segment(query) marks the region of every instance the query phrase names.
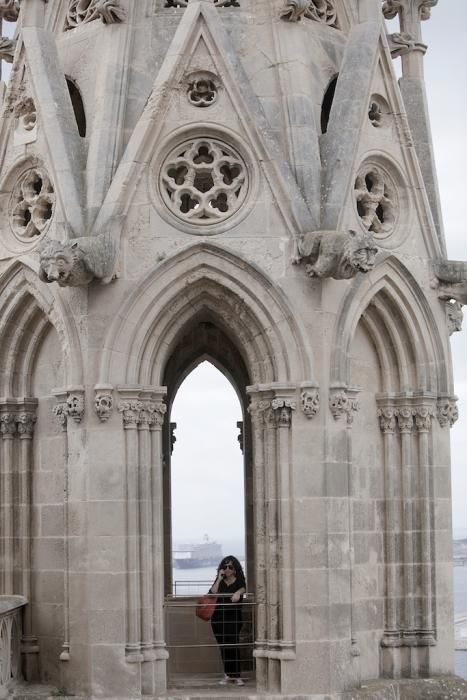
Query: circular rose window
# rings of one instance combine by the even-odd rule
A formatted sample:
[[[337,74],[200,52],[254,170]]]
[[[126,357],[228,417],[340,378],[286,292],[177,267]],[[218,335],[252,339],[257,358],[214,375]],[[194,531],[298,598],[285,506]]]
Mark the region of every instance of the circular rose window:
[[[202,226],[208,226],[226,220],[238,210],[244,201],[248,190],[248,174],[245,162],[236,150],[217,139],[209,138],[198,138],[187,141],[173,149],[163,163],[160,174],[159,185],[163,200],[172,213],[183,221]]]
[[[11,194],[9,210],[10,222],[14,234],[19,241],[28,243],[32,240],[42,235],[48,227],[53,215],[55,203],[55,193],[51,182],[46,172],[41,168],[31,168],[22,174],[16,183]]]

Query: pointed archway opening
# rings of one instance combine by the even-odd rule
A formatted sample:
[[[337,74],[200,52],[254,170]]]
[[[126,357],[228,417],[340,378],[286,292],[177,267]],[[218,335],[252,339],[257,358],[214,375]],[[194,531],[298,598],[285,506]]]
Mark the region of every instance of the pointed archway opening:
[[[239,559],[246,574],[248,595],[243,604],[240,659],[243,677],[252,679],[252,657],[254,617],[254,551],[251,435],[246,388],[249,384],[249,376],[240,351],[224,329],[212,318],[203,314],[199,316],[179,338],[166,366],[164,383],[167,388],[168,419],[165,423],[163,444],[164,556],[164,577],[166,608],[166,634],[169,653],[168,682],[171,687],[199,684],[216,684],[223,676],[221,656],[210,624],[195,618],[196,601],[213,583],[218,563],[229,554]]]

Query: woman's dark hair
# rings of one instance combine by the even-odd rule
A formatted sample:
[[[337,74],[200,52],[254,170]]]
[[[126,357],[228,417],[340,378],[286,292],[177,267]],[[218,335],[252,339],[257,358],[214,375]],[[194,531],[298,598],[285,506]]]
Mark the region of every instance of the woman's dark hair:
[[[242,566],[239,561],[235,556],[230,555],[224,557],[219,564],[217,570],[217,575],[221,569],[225,568],[226,564],[231,563],[233,564],[235,571],[235,576],[241,587],[246,588],[246,584],[245,577]]]

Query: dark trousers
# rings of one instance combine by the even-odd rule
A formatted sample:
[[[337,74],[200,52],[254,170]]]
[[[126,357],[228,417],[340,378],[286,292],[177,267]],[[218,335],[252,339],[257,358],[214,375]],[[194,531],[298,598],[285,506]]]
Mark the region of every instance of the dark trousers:
[[[242,623],[240,610],[237,608],[230,610],[219,610],[221,614],[212,619],[211,624],[214,635],[219,646],[225,674],[232,678],[240,678],[240,659],[239,640],[241,627]]]

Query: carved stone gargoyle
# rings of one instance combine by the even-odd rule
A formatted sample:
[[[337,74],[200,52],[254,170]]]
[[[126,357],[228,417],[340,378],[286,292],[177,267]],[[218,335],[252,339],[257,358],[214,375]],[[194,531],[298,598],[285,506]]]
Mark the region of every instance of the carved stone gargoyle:
[[[392,58],[397,58],[410,52],[416,47],[416,42],[413,36],[407,32],[402,33],[396,33],[388,34],[387,37],[390,51]]]
[[[432,284],[433,289],[437,289],[439,298],[446,301],[453,300],[458,302],[463,305],[467,305],[467,262],[459,261],[452,261],[444,259],[434,260],[433,269],[435,277]]]
[[[43,282],[49,283],[56,282],[62,287],[71,287],[84,286],[95,280],[105,284],[110,282],[113,277],[116,258],[116,245],[110,234],[101,234],[96,236],[80,237],[61,242],[54,240],[46,241],[38,250],[40,258],[39,277]]]
[[[369,232],[349,230],[348,232],[334,231],[316,231],[304,234],[298,244],[299,258],[296,262],[305,261],[307,274],[311,277],[342,279],[349,279],[356,276],[358,272],[367,273],[374,267],[378,250],[373,235]]]

